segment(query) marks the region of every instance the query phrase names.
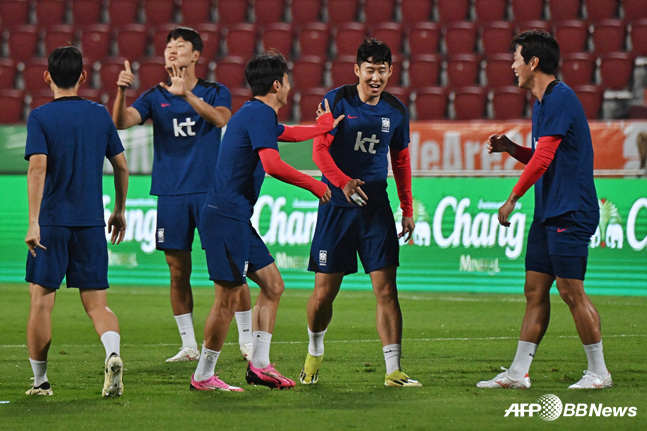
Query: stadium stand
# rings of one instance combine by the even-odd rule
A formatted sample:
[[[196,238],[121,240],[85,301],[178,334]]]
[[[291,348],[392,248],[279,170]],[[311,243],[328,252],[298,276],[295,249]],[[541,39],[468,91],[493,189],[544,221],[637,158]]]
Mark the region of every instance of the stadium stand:
[[[327,24],[316,22],[310,22],[298,28],[297,33],[297,53],[301,56],[315,56],[319,58],[323,61],[328,57],[329,48],[331,39],[330,30]]]
[[[454,54],[446,56],[446,66],[447,82],[449,87],[453,88],[473,86],[478,84],[479,73],[480,69],[481,56],[477,54]]]
[[[252,98],[250,88],[233,88],[230,90],[232,99],[232,113],[234,113],[242,107],[244,103]]]
[[[244,78],[244,73],[246,61],[243,57],[237,56],[226,56],[217,61],[215,72],[215,80],[231,89],[244,87],[245,83]]]
[[[176,13],[176,6],[174,1],[164,0],[144,0],[143,5],[144,19],[147,25],[156,25],[173,22],[175,21]]]
[[[474,0],[475,21],[479,22],[479,23],[505,20],[508,6],[508,0]]]
[[[12,124],[24,122],[24,95],[22,91],[14,89],[0,89],[0,98],[3,102],[2,108],[0,111],[0,124]]]
[[[116,54],[131,60],[147,55],[147,51],[149,44],[149,32],[147,32],[146,26],[142,24],[138,24],[134,23],[116,27],[112,30],[112,37],[116,47]]]
[[[103,9],[103,0],[71,0],[70,5],[72,24],[76,27],[89,24],[100,23],[102,19]]]
[[[359,0],[327,0],[327,15],[329,23],[334,24],[352,22],[358,21],[359,5]]]
[[[481,52],[486,55],[498,53],[509,53],[511,49],[510,45],[515,33],[513,23],[506,21],[494,21],[480,25],[480,38]]]
[[[9,58],[0,58],[0,89],[9,89],[14,88],[16,84],[17,72],[17,64],[13,59]]]
[[[575,20],[581,17],[582,0],[547,0],[551,20],[556,21]]]
[[[336,26],[334,31],[335,35],[333,46],[335,56],[355,56],[357,52],[357,48],[363,41],[367,34],[367,32],[365,24],[357,22],[347,22]]]
[[[469,19],[470,5],[470,0],[437,0],[436,7],[437,5],[438,21],[444,23],[462,21],[466,21]]]
[[[292,22],[296,24],[312,23],[320,21],[322,14],[323,0],[301,0],[297,1],[292,1],[290,7],[290,14]]]
[[[516,78],[511,70],[512,58],[509,52],[505,54],[501,53],[486,56],[483,65],[486,84],[489,88],[503,87],[513,85],[517,82]]]
[[[448,100],[448,90],[444,87],[423,87],[415,90],[415,96],[412,96],[412,107],[414,112],[413,119],[422,121],[427,120],[442,120],[447,118]]]
[[[624,51],[627,38],[627,32],[625,22],[618,19],[605,19],[597,22],[592,25],[592,33],[593,51],[599,54],[602,53],[607,53],[620,51]]]
[[[453,98],[454,120],[473,120],[486,118],[486,106],[488,95],[487,88],[476,86],[471,86],[469,87],[458,88],[453,91]]]
[[[631,22],[630,27],[630,39],[632,48],[632,52],[639,56],[643,57],[647,57],[647,43],[644,42],[647,41],[647,19],[644,18]]]
[[[75,44],[75,39],[74,28],[72,25],[64,24],[57,24],[49,27],[45,30],[43,32],[42,40],[45,54],[49,53],[55,49],[62,46],[69,46]]]
[[[3,26],[28,24],[30,6],[30,2],[23,0],[2,0],[0,3],[0,21]]]
[[[254,24],[248,23],[237,23],[231,25],[223,30],[222,36],[224,39],[226,51],[226,55],[231,56],[239,56],[247,59],[254,55],[256,51],[257,39],[256,28]]]
[[[515,22],[531,21],[536,20],[542,20],[544,17],[544,11],[545,7],[544,0],[510,0],[511,5],[512,15],[511,19]]]
[[[262,43],[263,50],[276,49],[288,58],[292,57],[294,38],[292,23],[274,22],[263,25],[259,30],[259,37]]]
[[[24,61],[38,54],[37,50],[39,39],[39,34],[38,29],[35,25],[27,24],[11,27],[6,28],[6,36],[8,52],[9,56],[14,60],[20,62]]]
[[[23,68],[21,76],[24,88],[29,92],[41,89],[49,89],[49,87],[46,83],[43,75],[48,67],[48,63],[47,58],[33,57],[23,61]]]
[[[603,91],[599,86],[591,85],[585,85],[583,86],[576,86],[572,87],[573,90],[582,104],[587,118],[590,119],[598,119],[601,111],[603,96]]]
[[[394,20],[396,5],[396,0],[364,0],[363,3],[364,21],[369,25],[380,23],[392,22]]]
[[[291,71],[295,89],[305,90],[303,89],[318,88],[323,86],[324,72],[324,61],[319,56],[302,55],[294,61]]]
[[[492,114],[492,119],[497,120],[509,120],[513,119],[524,118],[526,109],[527,101],[528,91],[515,86],[509,86],[494,88],[491,92]]]
[[[449,55],[472,53],[476,51],[478,30],[477,24],[472,22],[452,22],[445,25],[443,32],[445,49],[443,51]]]
[[[337,87],[343,85],[350,84],[358,82],[358,78],[354,72],[354,65],[356,61],[356,56],[347,55],[338,57],[334,60],[330,66],[330,75],[333,87]]]
[[[433,2],[428,0],[400,0],[401,15],[402,23],[409,24],[421,22],[427,22],[432,20]]]
[[[600,74],[600,83],[605,89],[612,90],[628,90],[630,86],[633,73],[633,55],[629,53],[620,52],[601,54],[598,59],[599,64],[598,66]]]
[[[562,54],[566,53],[588,51],[589,28],[588,24],[582,21],[570,19],[572,20],[559,21],[554,24],[553,34],[560,46],[560,51]]]
[[[168,82],[170,81],[168,73],[165,68],[165,63],[164,59],[157,56],[152,57],[147,57],[139,58],[135,63],[135,68],[137,71],[137,87],[140,93],[148,90],[148,89],[157,85],[161,82]]]
[[[443,61],[443,57],[438,54],[420,54],[411,57],[409,63],[408,72],[409,86],[413,88],[428,87],[433,87],[439,85]]]
[[[299,93],[296,114],[296,120],[303,122],[315,120],[317,107],[321,102],[328,89],[323,87],[312,87],[314,88],[303,89],[298,92]]]
[[[403,40],[404,32],[401,24],[393,22],[381,22],[383,23],[378,23],[372,26],[369,31],[369,35],[386,43],[394,53],[403,52]]]
[[[254,22],[258,24],[266,24],[283,22],[284,20],[286,4],[285,0],[253,0],[253,10],[255,19]]]
[[[39,0],[34,4],[35,10],[36,22],[40,28],[47,28],[48,26],[65,23],[66,6],[67,8],[66,0]]]
[[[629,20],[633,20],[647,18],[647,2],[644,0],[622,0],[622,4],[625,18]]]
[[[86,65],[90,65],[99,60],[110,55],[111,39],[110,27],[105,24],[90,24],[81,27],[77,34],[77,39],[80,43],[79,47],[83,53],[84,57],[84,62]]]
[[[596,57],[591,53],[580,52],[578,53],[574,53],[564,54],[561,59],[561,64],[559,69],[560,79],[570,86],[574,86],[589,85],[593,83],[594,77],[595,65]]]
[[[140,1],[124,0],[111,0],[107,2],[107,7],[109,19],[111,26],[116,26],[129,24],[139,22]]]
[[[193,26],[197,24],[213,22],[215,9],[212,0],[181,0],[179,7],[179,22],[184,25]]]
[[[604,19],[610,19],[614,18],[618,16],[619,2],[618,0],[585,0],[586,15],[589,20],[595,22]]]
[[[230,25],[234,23],[247,22],[248,9],[249,5],[247,0],[226,0],[226,1],[217,1],[217,10],[218,22],[224,25]]]

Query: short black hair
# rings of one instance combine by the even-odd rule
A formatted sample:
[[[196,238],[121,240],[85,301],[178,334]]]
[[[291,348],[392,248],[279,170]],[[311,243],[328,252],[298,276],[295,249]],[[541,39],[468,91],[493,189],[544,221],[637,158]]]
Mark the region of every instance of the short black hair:
[[[287,61],[283,55],[277,51],[271,51],[256,56],[251,59],[246,66],[245,73],[245,78],[251,89],[253,96],[263,96],[269,93],[272,86],[275,81],[283,82],[283,77],[288,71]]]
[[[362,44],[358,48],[356,61],[358,66],[365,62],[377,64],[387,63],[390,67],[392,64],[392,54],[388,44],[373,38],[366,38]]]
[[[48,57],[48,70],[52,80],[60,89],[69,89],[75,87],[80,77],[83,70],[83,60],[81,52],[76,48],[72,46],[66,46],[55,49]]]
[[[193,51],[197,51],[202,52],[203,48],[203,43],[202,39],[200,35],[197,31],[192,28],[188,27],[184,27],[180,26],[172,29],[167,36],[167,45],[171,40],[175,40],[181,38],[188,42],[192,44]]]
[[[552,75],[556,74],[560,59],[560,50],[558,42],[551,34],[544,30],[536,30],[528,30],[516,36],[512,42],[512,48],[515,52],[517,46],[521,46],[521,53],[525,64],[528,64],[533,57],[539,58],[539,68],[544,74]]]

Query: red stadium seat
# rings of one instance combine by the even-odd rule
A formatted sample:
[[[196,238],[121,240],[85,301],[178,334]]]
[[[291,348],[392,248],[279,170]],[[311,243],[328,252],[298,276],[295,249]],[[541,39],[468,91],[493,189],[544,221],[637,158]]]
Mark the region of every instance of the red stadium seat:
[[[175,3],[174,0],[145,0],[143,4],[145,20],[147,25],[157,25],[167,23],[174,22],[176,13]]]
[[[90,66],[96,61],[110,55],[110,43],[111,45],[110,28],[104,24],[91,24],[86,26],[81,27],[80,31],[77,37],[80,42],[80,49],[84,56],[84,61],[86,67]]]
[[[410,57],[408,72],[409,80],[409,86],[415,89],[425,87],[433,87],[439,85],[440,73],[442,69],[443,57],[439,54],[421,54]]]
[[[592,34],[593,48],[596,53],[607,53],[611,52],[624,51],[627,37],[627,29],[624,21],[616,19],[604,19],[593,24],[593,30]]]
[[[24,96],[22,91],[13,89],[0,89],[0,98],[3,102],[2,109],[0,109],[0,124],[10,124],[21,123],[25,121],[24,116]]]
[[[410,25],[407,31],[409,50],[411,56],[418,54],[433,54],[439,52],[440,36],[440,28],[436,23],[430,22],[418,22]]]
[[[53,94],[49,88],[48,89],[44,89],[32,91],[29,94],[28,100],[29,100],[28,106],[30,110],[32,110],[47,103],[52,102],[54,98]]]
[[[323,60],[325,60],[328,56],[330,41],[330,30],[327,24],[312,22],[304,25],[298,29],[298,51],[300,55],[316,56]]]
[[[208,62],[217,58],[220,50],[220,36],[221,34],[219,26],[216,24],[204,22],[196,25],[192,27],[197,31],[198,31],[203,42],[203,50],[201,54],[202,61]]]
[[[402,81],[402,71],[403,67],[402,60],[397,54],[392,54],[392,73],[388,83],[394,86],[399,86]]]
[[[226,0],[226,1],[217,1],[218,22],[224,26],[230,25],[234,23],[247,22],[248,9],[249,5],[248,0]]]
[[[59,24],[57,25],[53,25],[46,29],[43,36],[45,55],[49,55],[56,48],[64,46],[73,46],[75,42],[74,27],[67,24]]]
[[[389,80],[389,84],[386,88],[386,91],[397,98],[398,100],[402,102],[405,107],[409,110],[411,91],[409,87],[395,86],[391,85]]]
[[[438,20],[439,22],[444,23],[462,21],[467,21],[469,14],[470,0],[437,0]]]
[[[213,21],[213,12],[215,8],[213,0],[181,0],[179,9],[182,25],[192,26],[204,22],[208,23]]]
[[[515,22],[537,20],[542,20],[544,16],[544,0],[511,0],[511,5],[513,17]]]
[[[316,111],[318,106],[322,101],[328,90],[324,87],[320,87],[305,89],[299,90],[299,100],[296,120],[300,122],[307,122],[314,121],[316,117]]]
[[[38,58],[34,57],[24,61],[24,68],[22,72],[22,78],[26,91],[30,92],[41,89],[51,89],[44,79],[44,72],[48,70],[48,62],[46,58]]]
[[[290,11],[292,22],[299,25],[307,23],[319,22],[322,14],[322,8],[323,0],[300,0],[298,1],[292,1]]]
[[[448,92],[446,88],[442,87],[428,87],[424,88],[416,89],[412,105],[415,112],[415,120],[421,121],[426,120],[441,120],[447,118]]]
[[[511,68],[512,62],[512,55],[500,53],[490,55],[485,58],[484,65],[486,84],[489,88],[503,87],[515,85],[517,84],[517,79]]]
[[[20,25],[15,27],[10,27],[7,32],[8,37],[7,42],[10,57],[16,61],[23,61],[37,54],[37,48],[39,36],[38,28],[33,25]]]
[[[255,17],[255,22],[258,24],[266,24],[280,22],[284,21],[286,2],[285,0],[255,0],[253,3],[253,9]]]
[[[357,21],[358,17],[359,4],[359,0],[327,0],[327,6],[328,22],[333,25],[336,25],[340,23],[352,22]]]
[[[349,55],[356,56],[358,46],[363,42],[367,34],[365,24],[354,22],[341,23],[336,27],[335,32],[334,47],[337,56],[342,56]]]
[[[450,87],[462,87],[473,86],[477,84],[479,74],[481,58],[479,55],[473,54],[456,54],[447,56],[447,65],[446,69],[447,73],[447,82]]]
[[[507,120],[524,118],[526,116],[527,94],[527,90],[519,88],[515,86],[511,86],[507,87],[500,87],[492,90],[492,102],[493,120]]]
[[[600,84],[606,89],[615,90],[624,90],[629,88],[633,74],[633,57],[630,53],[618,52],[603,54],[599,57]]]
[[[35,7],[36,22],[41,29],[45,28],[52,25],[65,23],[66,4],[66,0],[39,0],[34,3]]]
[[[514,36],[514,30],[512,22],[502,21],[496,21],[483,24],[480,29],[480,39],[482,48],[482,52],[486,55],[497,53],[506,53],[511,52],[511,42]]]
[[[647,3],[643,0],[622,0],[622,4],[624,11],[625,19],[632,21],[639,19],[647,18]]]
[[[257,44],[256,29],[254,24],[244,23],[237,23],[226,28],[223,34],[225,41],[226,52],[228,56],[240,56],[247,59],[252,57],[256,51],[256,42]]]
[[[232,113],[236,112],[243,106],[245,102],[251,100],[252,96],[251,92],[249,88],[233,88],[230,90],[232,101]]]
[[[506,20],[507,0],[474,0],[475,19],[478,23],[497,21],[501,21]]]
[[[148,40],[148,33],[145,26],[142,24],[129,24],[114,28],[113,33],[113,40],[115,41],[118,55],[126,58],[132,60],[145,56],[147,54]]]
[[[301,90],[316,87],[321,87],[323,84],[324,68],[325,64],[320,57],[314,56],[304,55],[294,61],[291,71],[295,88]]]
[[[550,15],[551,20],[554,21],[575,20],[581,17],[581,12],[582,0],[561,0],[557,1],[548,1],[548,4]]]
[[[568,20],[555,23],[553,34],[560,46],[560,51],[562,54],[566,53],[586,51],[587,49],[589,34],[589,26],[585,22],[578,20]]]
[[[100,23],[102,18],[103,4],[103,0],[71,0],[71,15],[73,24],[77,27],[90,24]]]
[[[260,38],[262,42],[263,50],[266,51],[272,48],[277,50],[283,54],[287,59],[292,57],[294,39],[292,25],[288,23],[275,22],[266,24],[263,27],[260,31]]]
[[[595,58],[593,54],[589,53],[570,53],[568,54],[564,54],[561,59],[561,65],[559,69],[561,76],[561,80],[573,88],[573,86],[588,85],[593,83],[595,67]]]
[[[454,116],[455,120],[474,120],[487,118],[486,117],[487,88],[474,86],[470,87],[457,88],[453,92]]]
[[[140,2],[131,0],[109,0],[107,4],[110,26],[116,26],[134,23],[138,21]]]
[[[432,20],[433,1],[425,0],[401,0],[401,10],[402,22],[406,24],[411,24],[415,22],[427,22]]]
[[[343,85],[358,83],[358,78],[355,74],[354,70],[354,66],[356,62],[356,56],[352,56],[341,56],[332,62],[330,70],[332,83],[333,87],[337,87]]]
[[[0,58],[0,89],[7,89],[14,88],[15,86],[17,74],[17,66],[15,61],[9,58]]]
[[[170,78],[166,69],[165,68],[165,61],[161,58],[156,56],[154,57],[147,57],[139,58],[136,62],[136,66],[138,82],[138,86],[140,93],[141,93],[157,85],[161,82],[170,82]]]
[[[604,19],[610,19],[618,17],[619,0],[585,0],[585,5],[587,13],[587,18],[592,21],[598,21]]]
[[[101,97],[101,93],[100,91],[96,89],[92,89],[84,86],[79,87],[78,95],[81,97],[88,100],[99,103],[102,103]]]
[[[286,106],[282,107],[279,111],[277,115],[279,123],[285,123],[293,121],[294,95],[293,91],[288,94],[287,102]]]
[[[476,52],[477,32],[477,25],[472,22],[453,22],[447,24],[444,29],[445,52],[452,55],[457,54],[471,53]]]
[[[632,52],[639,56],[647,57],[647,43],[644,42],[647,40],[647,19],[641,19],[632,22],[630,26],[631,30],[630,34],[630,38],[632,46]]]
[[[14,25],[22,25],[28,23],[29,16],[30,2],[23,0],[4,0],[0,2],[0,20],[3,26]]]
[[[389,22],[384,22],[373,25],[369,32],[372,37],[385,43],[389,46],[392,52],[397,53],[403,51],[403,29],[401,23]]]
[[[572,87],[573,90],[582,104],[585,114],[588,119],[598,119],[600,116],[601,106],[602,108],[603,92],[599,86],[591,85],[585,85],[583,86],[578,86]]]
[[[116,93],[118,77],[121,71],[125,69],[124,62],[128,58],[116,56],[111,57],[106,57],[99,60],[99,79],[100,85],[97,87],[106,92]],[[131,58],[131,67],[134,67],[133,63]]]
[[[230,89],[237,88],[241,88],[245,86],[245,78],[244,74],[246,62],[242,57],[236,56],[226,56],[217,61],[216,65],[215,76],[216,81],[224,85]]]
[[[537,29],[541,29],[552,33],[552,25],[551,21],[532,20],[528,21],[516,22],[516,33],[520,33],[527,30]]]
[[[364,21],[369,25],[373,25],[379,23],[393,22],[395,12],[396,0],[364,0]]]

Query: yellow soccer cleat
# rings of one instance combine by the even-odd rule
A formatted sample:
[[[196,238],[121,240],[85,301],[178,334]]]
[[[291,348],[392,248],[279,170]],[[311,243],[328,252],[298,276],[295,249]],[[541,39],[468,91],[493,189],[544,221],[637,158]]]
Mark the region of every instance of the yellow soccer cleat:
[[[301,372],[299,378],[300,383],[305,384],[313,384],[317,383],[318,379],[318,372],[324,355],[318,356],[314,356],[308,353],[306,358],[305,363]]]
[[[408,378],[410,377],[400,370],[397,370],[385,376],[385,386],[413,387],[420,387],[423,385],[415,380]]]

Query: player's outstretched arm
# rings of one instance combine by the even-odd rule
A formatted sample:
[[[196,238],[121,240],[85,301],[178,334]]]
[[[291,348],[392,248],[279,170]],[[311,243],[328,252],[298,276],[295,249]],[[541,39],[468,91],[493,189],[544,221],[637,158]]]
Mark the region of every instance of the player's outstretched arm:
[[[283,130],[277,137],[278,141],[285,142],[300,142],[310,140],[335,128],[345,117],[345,115],[341,115],[334,119],[327,99],[325,99],[325,109],[323,109],[320,103],[317,112],[316,125],[294,126],[280,125],[278,129],[283,128]]]
[[[490,154],[498,152],[506,152],[520,162],[524,164],[528,163],[533,153],[532,149],[515,144],[505,135],[494,134],[489,137],[488,144],[488,151]]]
[[[125,211],[125,205],[128,187],[129,175],[126,159],[123,152],[109,159],[114,171],[115,201],[113,211],[108,221],[108,232],[111,233],[111,244],[118,244],[123,240],[126,228]]]
[[[141,116],[135,108],[127,107],[126,102],[126,90],[134,84],[135,80],[134,75],[131,70],[129,61],[127,59],[124,63],[124,69],[120,73],[117,81],[118,91],[113,105],[112,116],[113,121],[117,129],[126,129],[138,124],[141,123]]]
[[[43,154],[34,154],[29,157],[29,164],[27,177],[28,187],[29,222],[28,231],[25,240],[31,254],[36,258],[36,248],[47,249],[40,242],[40,234],[39,217],[47,169],[47,155]]]
[[[282,181],[308,190],[320,199],[321,203],[325,203],[329,201],[331,196],[331,192],[327,185],[293,168],[293,167],[281,160],[279,152],[271,148],[263,148],[258,151],[261,162],[266,173]]]

